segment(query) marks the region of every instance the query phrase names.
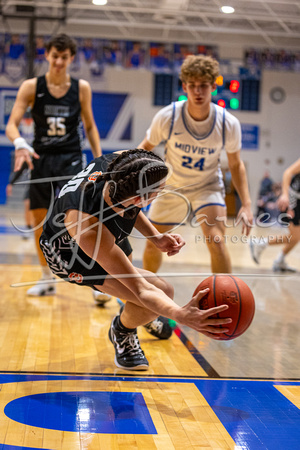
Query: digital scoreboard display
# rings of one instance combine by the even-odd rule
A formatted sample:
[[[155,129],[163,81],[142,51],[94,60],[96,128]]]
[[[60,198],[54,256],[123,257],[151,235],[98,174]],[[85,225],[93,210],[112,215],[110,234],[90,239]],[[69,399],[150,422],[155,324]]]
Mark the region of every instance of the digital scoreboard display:
[[[245,68],[240,68],[238,72],[234,75],[228,74],[219,76],[216,81],[216,90],[212,94],[212,102],[229,110],[259,111],[260,81],[260,71],[256,69],[252,70]],[[185,92],[183,91],[181,81],[177,78],[177,85],[178,87],[173,99],[176,100],[184,100],[187,98]]]

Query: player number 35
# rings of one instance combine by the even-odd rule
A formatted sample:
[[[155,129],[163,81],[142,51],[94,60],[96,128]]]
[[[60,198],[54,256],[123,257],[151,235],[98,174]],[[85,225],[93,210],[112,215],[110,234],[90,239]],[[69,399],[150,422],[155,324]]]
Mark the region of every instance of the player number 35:
[[[61,117],[47,117],[47,122],[49,126],[49,128],[47,132],[48,136],[62,136],[66,134],[66,131],[65,118]]]

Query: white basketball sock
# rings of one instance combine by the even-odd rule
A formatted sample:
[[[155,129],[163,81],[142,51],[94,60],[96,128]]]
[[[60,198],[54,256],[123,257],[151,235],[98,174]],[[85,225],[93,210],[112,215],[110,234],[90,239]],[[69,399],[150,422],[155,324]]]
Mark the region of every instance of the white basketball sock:
[[[49,267],[47,266],[41,266],[42,274],[42,275],[41,279],[44,280],[49,280],[54,278],[52,273]]]
[[[282,250],[278,255],[276,259],[275,260],[276,263],[283,263],[285,258],[285,255]]]

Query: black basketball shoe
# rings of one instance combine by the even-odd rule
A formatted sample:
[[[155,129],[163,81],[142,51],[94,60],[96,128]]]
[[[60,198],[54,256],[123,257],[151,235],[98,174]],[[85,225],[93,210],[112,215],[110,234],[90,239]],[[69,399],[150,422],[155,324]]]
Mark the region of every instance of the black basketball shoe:
[[[160,316],[156,318],[156,319],[149,323],[144,326],[145,329],[152,335],[162,340],[170,338],[173,332],[173,328],[171,327],[169,323],[169,319],[162,316]]]
[[[162,340],[170,338],[173,332],[173,328],[170,325],[170,320],[162,316],[160,316],[148,324],[144,325],[144,328],[152,335]],[[120,315],[123,310],[125,305],[123,304],[120,309],[119,313]]]
[[[117,329],[115,325],[116,321],[116,316],[112,322],[109,332],[109,340],[113,343],[115,350],[115,363],[117,367],[128,370],[146,370],[149,368],[149,364],[140,345],[136,330],[136,329],[132,332],[126,332]]]

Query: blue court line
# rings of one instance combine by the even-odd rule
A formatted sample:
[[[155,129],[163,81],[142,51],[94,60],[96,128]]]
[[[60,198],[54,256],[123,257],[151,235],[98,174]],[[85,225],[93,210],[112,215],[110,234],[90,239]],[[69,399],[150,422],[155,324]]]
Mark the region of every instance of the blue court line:
[[[180,329],[179,327],[176,327],[174,331],[181,341],[185,346],[190,353],[198,363],[205,372],[207,373],[208,377],[213,378],[220,378],[220,376],[217,372],[208,362],[204,357],[192,343]]]
[[[252,381],[212,380],[208,383],[200,381],[194,382],[235,442],[238,448],[242,449],[293,450],[300,449],[300,410],[276,389],[276,385],[290,384],[290,383]],[[291,384],[300,386],[300,382]]]
[[[50,450],[52,449],[48,449],[42,448],[44,449],[40,449],[36,447],[31,447],[17,446],[4,444],[0,444],[0,450]]]
[[[36,375],[0,374],[0,384],[7,383],[46,380],[110,380],[126,382],[135,381],[141,383],[145,382],[162,383],[193,383],[204,397],[236,444],[238,449],[289,450],[295,450],[300,448],[300,410],[276,389],[275,385],[295,386],[300,387],[300,382],[293,382],[241,380],[183,379],[148,378],[119,376],[115,377],[101,376],[64,376]],[[0,444],[0,450],[29,449],[24,447],[13,447]],[[126,407],[123,413],[126,414]],[[87,394],[82,391],[82,395]]]

